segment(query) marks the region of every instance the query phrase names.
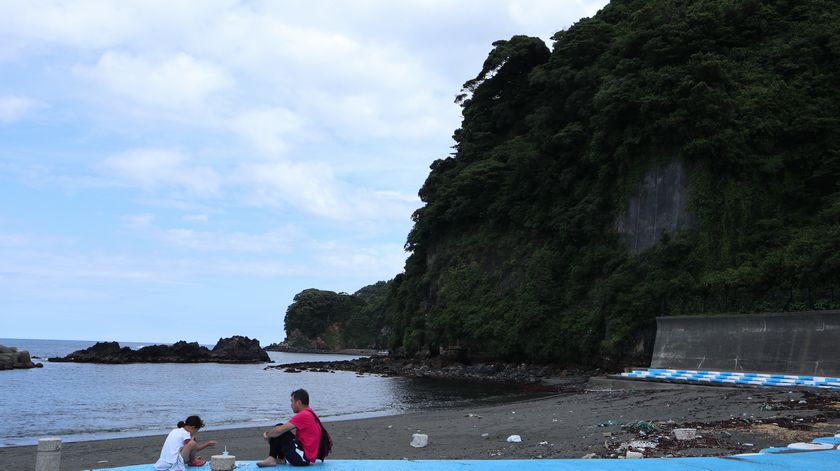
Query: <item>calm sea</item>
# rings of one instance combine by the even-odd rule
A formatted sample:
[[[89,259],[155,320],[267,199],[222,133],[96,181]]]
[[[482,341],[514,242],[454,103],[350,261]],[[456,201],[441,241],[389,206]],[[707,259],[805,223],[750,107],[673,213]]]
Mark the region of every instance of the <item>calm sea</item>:
[[[147,364],[107,365],[72,363],[48,363],[46,357],[61,356],[93,345],[95,341],[0,339],[0,345],[13,346],[29,351],[45,368],[22,370],[0,371],[0,447],[36,444],[39,437],[60,436],[65,442],[167,433],[180,420],[191,414],[200,415],[210,429],[271,425],[290,416],[288,398],[291,391],[302,387],[309,391],[313,407],[325,421],[389,415],[430,408],[450,407],[478,403],[494,403],[523,398],[534,395],[511,386],[465,382],[384,377],[369,375],[360,376],[350,372],[320,373],[286,373],[281,370],[265,370],[265,365],[187,364]],[[274,362],[323,361],[354,358],[342,355],[321,355],[268,352]],[[137,348],[150,344],[121,342],[122,346]]]

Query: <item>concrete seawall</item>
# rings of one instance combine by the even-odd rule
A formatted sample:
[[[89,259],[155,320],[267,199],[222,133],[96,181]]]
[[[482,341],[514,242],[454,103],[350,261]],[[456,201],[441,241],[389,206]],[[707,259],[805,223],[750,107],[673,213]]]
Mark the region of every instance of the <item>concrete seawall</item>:
[[[809,312],[732,315],[657,317],[657,332],[651,364],[651,368],[734,371],[829,376],[840,376],[840,311],[815,311]]]

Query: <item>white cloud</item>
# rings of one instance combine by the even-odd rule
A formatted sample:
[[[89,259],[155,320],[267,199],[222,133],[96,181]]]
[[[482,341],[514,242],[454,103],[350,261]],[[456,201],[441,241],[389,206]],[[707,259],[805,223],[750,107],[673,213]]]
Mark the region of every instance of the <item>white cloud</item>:
[[[0,255],[4,261],[3,272],[19,279],[83,280],[94,279],[116,281],[133,281],[156,282],[166,280],[162,273],[157,273],[143,267],[140,261],[132,260],[119,256],[75,252],[71,253],[58,252],[41,245],[37,245],[25,250],[10,250],[0,251]]]
[[[351,217],[346,204],[340,196],[337,183],[329,166],[315,162],[296,162],[281,161],[277,162],[244,165],[241,170],[242,182],[250,182],[254,185],[243,185],[251,190],[245,200],[252,204],[263,206],[282,206],[287,205],[306,212],[335,219],[347,219]]]
[[[103,163],[105,170],[115,177],[125,182],[143,187],[148,190],[160,187],[172,187],[185,190],[203,196],[212,196],[218,192],[221,182],[221,178],[215,169],[210,167],[193,164],[187,156],[177,151],[162,149],[136,149],[109,157]]]
[[[230,122],[231,129],[262,153],[269,156],[277,156],[283,154],[288,148],[287,139],[292,135],[301,131],[303,124],[303,119],[295,113],[285,108],[260,106],[237,114]]]
[[[22,247],[28,245],[29,241],[28,238],[18,234],[0,234],[0,248],[5,248]]]
[[[0,96],[0,122],[9,123],[21,120],[27,114],[36,109],[40,106],[38,102],[26,97],[11,95]]]
[[[351,247],[340,243],[327,252],[317,255],[326,270],[352,276],[367,276],[371,281],[389,279],[403,271],[406,257],[407,255],[401,245],[389,245],[362,247]]]
[[[606,3],[601,0],[568,0],[561,2],[554,0],[515,0],[509,2],[507,7],[511,20],[519,26],[522,30],[527,31],[532,35],[537,35],[550,44],[550,37],[556,32],[567,28],[581,16],[592,16]],[[575,11],[576,15],[569,15],[570,11]]]
[[[187,222],[198,222],[205,223],[209,221],[209,216],[206,214],[186,214],[188,215],[183,216],[183,220]]]
[[[181,53],[158,57],[148,57],[113,51],[106,51],[99,59],[94,67],[78,67],[77,71],[83,76],[88,77],[115,95],[127,98],[137,103],[171,110],[200,109],[206,106],[206,101],[215,93],[232,85],[232,81],[220,66],[207,61],[201,61],[186,53]]]
[[[71,2],[60,0],[46,0],[37,2],[0,2],[0,31],[26,40],[34,48],[40,47],[42,43],[53,43],[85,50],[92,50],[139,42],[144,42],[149,45],[160,43],[165,44],[179,39],[188,30],[200,30],[208,18],[213,17],[230,8],[236,8],[236,3],[229,0],[205,0],[198,2],[187,0],[151,0],[114,2],[109,0],[79,0]]]
[[[123,220],[129,228],[136,229],[144,229],[152,227],[155,219],[155,215],[148,213],[144,213],[142,214],[128,215],[123,217]]]
[[[197,231],[190,229],[167,229],[161,234],[164,240],[179,246],[195,250],[208,251],[223,251],[261,253],[267,252],[282,253],[287,253],[292,249],[292,245],[297,238],[297,231],[293,226],[268,232],[256,234],[242,233],[228,233]]]

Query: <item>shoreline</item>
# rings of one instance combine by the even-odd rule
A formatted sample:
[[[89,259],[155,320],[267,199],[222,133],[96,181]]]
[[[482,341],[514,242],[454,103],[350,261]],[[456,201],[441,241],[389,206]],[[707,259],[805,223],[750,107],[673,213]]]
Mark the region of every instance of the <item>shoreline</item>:
[[[642,440],[655,443],[656,447],[645,450],[645,456],[721,456],[758,450],[840,432],[840,393],[832,391],[784,391],[764,389],[685,389],[657,391],[588,391],[566,392],[540,398],[500,404],[437,409],[404,414],[324,422],[334,441],[333,452],[328,459],[508,459],[577,458],[593,454],[598,457],[616,457],[624,452],[622,444]],[[124,466],[155,462],[165,435],[148,436],[63,443],[60,470],[73,470]],[[267,447],[259,435],[267,426],[203,430],[198,440],[218,440],[218,446],[201,454],[207,458],[226,449],[240,460],[258,460],[266,457]],[[0,448],[0,462],[9,469],[34,470],[36,445]],[[698,428],[699,439],[686,442],[673,440],[672,430],[684,426]],[[413,433],[429,434],[429,446],[413,449],[409,444]],[[515,434],[522,436],[522,443],[508,443],[505,438]],[[655,426],[658,430],[649,429],[638,421]],[[317,412],[317,398],[313,398],[313,407]]]

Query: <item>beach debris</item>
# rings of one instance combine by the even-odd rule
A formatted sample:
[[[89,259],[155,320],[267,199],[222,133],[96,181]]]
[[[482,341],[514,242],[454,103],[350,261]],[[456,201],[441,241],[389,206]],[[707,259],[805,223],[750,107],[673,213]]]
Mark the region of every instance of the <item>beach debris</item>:
[[[476,418],[480,419],[483,417],[480,415],[472,413],[469,413],[464,416],[465,417],[472,418]]]
[[[626,449],[629,450],[639,450],[652,449],[657,447],[657,443],[652,441],[640,440],[631,440],[633,441],[622,443],[617,450],[621,451]]]
[[[628,429],[632,431],[645,432],[651,432],[661,430],[658,426],[652,422],[645,421],[641,420],[641,421],[636,422],[622,426],[624,428]]]
[[[522,439],[520,435],[509,435],[511,436],[507,437],[506,441],[510,443],[517,443],[522,441]]]
[[[628,450],[626,453],[625,457],[629,459],[643,458],[644,456],[645,455],[641,452],[637,452]]]
[[[598,426],[599,427],[619,426],[624,424],[626,423],[622,421],[614,420],[611,419],[604,422],[599,423]]]
[[[481,437],[485,438],[489,438],[489,433],[483,433],[482,432]]]
[[[421,434],[417,433],[412,435],[412,440],[409,444],[413,447],[418,448],[427,447],[429,438],[427,434]]]
[[[675,438],[680,441],[692,440],[696,438],[696,428],[678,428],[673,430]]]
[[[547,441],[542,441],[538,443],[541,445],[549,445],[549,442]]]
[[[591,459],[598,458],[598,455],[595,453],[589,453],[582,456],[581,459]]]

